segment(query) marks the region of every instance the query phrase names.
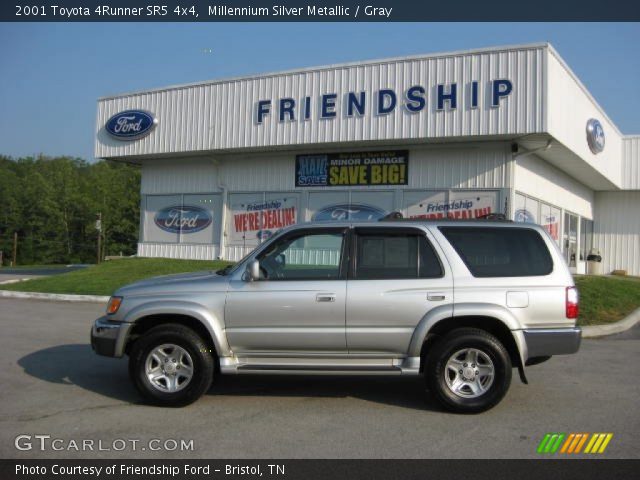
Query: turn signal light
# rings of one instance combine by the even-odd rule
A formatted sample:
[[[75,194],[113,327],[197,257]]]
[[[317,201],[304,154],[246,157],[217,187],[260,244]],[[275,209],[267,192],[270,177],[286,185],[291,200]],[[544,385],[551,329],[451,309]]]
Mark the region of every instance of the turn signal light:
[[[578,291],[576,287],[566,287],[566,317],[570,319],[576,319],[579,314],[579,296]]]
[[[106,310],[107,314],[115,314],[118,310],[122,302],[123,298],[118,296],[112,296],[109,300]]]

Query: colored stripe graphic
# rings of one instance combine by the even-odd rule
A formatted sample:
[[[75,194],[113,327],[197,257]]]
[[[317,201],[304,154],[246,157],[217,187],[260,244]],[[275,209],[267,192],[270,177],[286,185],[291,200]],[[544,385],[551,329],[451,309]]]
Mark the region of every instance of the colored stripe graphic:
[[[613,433],[594,433],[591,438],[585,450],[585,453],[595,454],[599,454],[603,453],[606,449],[613,436]]]
[[[601,454],[605,451],[613,436],[613,433],[596,433],[592,434],[586,433],[568,433],[570,434],[552,432],[545,435],[538,446],[537,453],[542,454],[554,454],[558,452],[562,454],[577,454],[581,453],[594,454]],[[583,450],[585,443],[587,447]]]
[[[541,453],[550,454],[556,453],[562,442],[565,437],[565,433],[547,433],[542,440],[538,446],[537,453]]]

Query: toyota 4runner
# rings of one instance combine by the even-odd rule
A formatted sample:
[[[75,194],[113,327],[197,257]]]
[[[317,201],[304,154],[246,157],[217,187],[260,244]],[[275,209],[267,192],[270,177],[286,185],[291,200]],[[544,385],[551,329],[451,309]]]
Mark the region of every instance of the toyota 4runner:
[[[576,353],[580,345],[581,330],[575,326],[578,310],[578,294],[569,271],[554,241],[540,226],[502,221],[413,221],[385,220],[378,222],[301,224],[282,230],[235,265],[218,271],[164,276],[135,283],[119,289],[109,301],[106,316],[96,320],[91,333],[91,345],[98,354],[115,357],[129,356],[129,372],[138,391],[151,403],[168,406],[183,406],[196,400],[209,389],[219,374],[361,374],[424,375],[429,392],[446,408],[458,412],[481,412],[497,404],[508,391],[514,366],[526,384],[525,368],[556,355]]]

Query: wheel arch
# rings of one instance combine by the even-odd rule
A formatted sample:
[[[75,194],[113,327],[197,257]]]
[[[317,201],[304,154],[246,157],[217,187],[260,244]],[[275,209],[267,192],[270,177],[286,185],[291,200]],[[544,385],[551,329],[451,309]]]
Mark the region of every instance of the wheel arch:
[[[158,302],[158,303],[143,305],[129,312],[124,321],[134,324],[129,333],[125,349],[126,353],[135,339],[150,329],[156,326],[170,323],[179,324],[189,327],[199,334],[216,354],[216,356],[225,355],[228,351],[228,346],[224,332],[224,326],[203,307],[199,305],[184,304],[180,301],[178,306],[175,302],[169,303]]]
[[[487,332],[494,336],[503,344],[510,356],[512,363],[517,366],[521,364],[520,351],[511,330],[501,321],[493,317],[481,316],[461,316],[459,317],[452,317],[440,321],[431,328],[425,338],[420,351],[420,370],[422,371],[431,348],[438,340],[451,331],[460,328],[476,328]]]

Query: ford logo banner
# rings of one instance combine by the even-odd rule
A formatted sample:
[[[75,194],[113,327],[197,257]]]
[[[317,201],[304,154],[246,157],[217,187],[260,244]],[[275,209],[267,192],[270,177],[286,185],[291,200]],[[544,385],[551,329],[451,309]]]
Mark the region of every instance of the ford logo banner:
[[[193,206],[172,206],[161,209],[155,214],[154,221],[159,228],[170,233],[181,233],[185,234],[194,233],[206,229],[212,222],[212,216],[209,211],[199,207]]]
[[[336,205],[328,206],[316,212],[312,217],[312,221],[334,221],[353,220],[357,221],[364,220],[377,220],[385,216],[388,212],[374,206],[363,204],[340,204]]]
[[[106,131],[113,137],[120,140],[132,140],[141,138],[150,133],[157,123],[157,121],[151,113],[140,110],[127,110],[114,115],[109,119],[105,125]]]
[[[526,209],[518,209],[515,211],[514,218],[515,222],[526,223],[536,223],[534,214],[528,210]]]

